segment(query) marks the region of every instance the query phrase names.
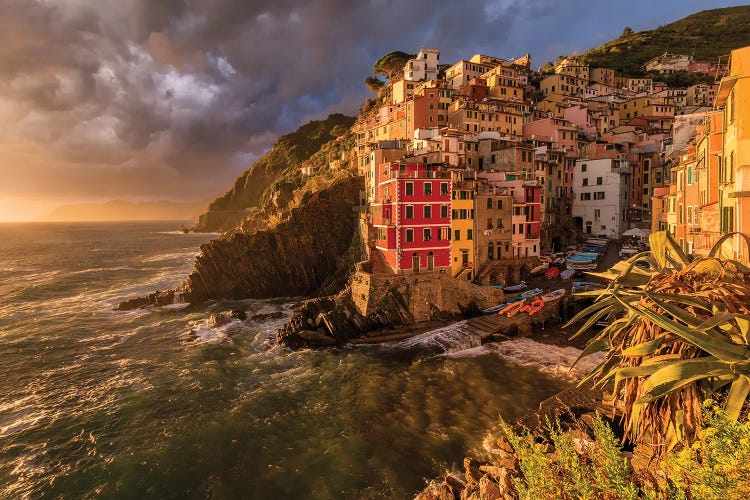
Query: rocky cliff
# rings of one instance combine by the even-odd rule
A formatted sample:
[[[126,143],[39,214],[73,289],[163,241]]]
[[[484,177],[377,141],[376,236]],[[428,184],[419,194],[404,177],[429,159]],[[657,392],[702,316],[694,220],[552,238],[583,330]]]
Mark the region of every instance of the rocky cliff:
[[[356,214],[352,209],[358,202],[359,192],[363,187],[363,178],[350,177],[339,180],[329,187],[313,194],[301,205],[292,209],[289,218],[270,229],[252,233],[236,232],[201,246],[201,253],[196,260],[195,269],[183,286],[184,298],[190,302],[198,302],[211,298],[264,298],[282,296],[309,295],[328,283],[333,275],[344,281],[354,260],[358,258],[357,225]]]
[[[300,127],[297,131],[281,136],[273,148],[257,161],[237,179],[230,190],[210,204],[207,211],[200,216],[195,230],[201,232],[228,231],[240,225],[248,216],[270,204],[276,209],[283,208],[290,200],[293,191],[306,183],[299,170],[301,163],[309,160],[325,146],[335,143],[335,139],[345,135],[354,122],[354,118],[340,114],[334,114],[323,120],[312,121]],[[343,141],[337,141],[342,142],[340,150],[345,150],[349,146]]]

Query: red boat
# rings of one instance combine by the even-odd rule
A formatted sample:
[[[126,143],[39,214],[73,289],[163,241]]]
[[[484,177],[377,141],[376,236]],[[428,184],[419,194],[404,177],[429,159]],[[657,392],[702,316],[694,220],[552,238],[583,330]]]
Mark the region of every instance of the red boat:
[[[546,274],[546,278],[553,278],[557,277],[560,273],[560,269],[556,267],[551,267],[547,270]]]

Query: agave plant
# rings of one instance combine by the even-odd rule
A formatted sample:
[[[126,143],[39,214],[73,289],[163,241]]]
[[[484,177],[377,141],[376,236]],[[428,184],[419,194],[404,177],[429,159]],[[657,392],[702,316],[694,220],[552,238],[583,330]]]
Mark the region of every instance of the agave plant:
[[[709,397],[723,396],[726,411],[731,418],[737,418],[750,392],[750,268],[738,261],[716,257],[723,244],[736,233],[725,235],[705,257],[687,255],[666,231],[650,234],[651,251],[638,254],[626,261],[620,262],[607,272],[593,274],[611,280],[607,288],[577,295],[596,297],[594,303],[575,316],[565,327],[583,322],[574,337],[586,331],[597,322],[604,320],[609,324],[590,341],[581,356],[604,350],[606,354],[604,361],[585,378],[603,386],[612,383],[614,409],[621,412],[625,429],[636,443],[648,439],[669,449],[682,439],[690,441],[701,422],[701,403]],[[637,266],[639,262],[648,263],[648,270]],[[741,236],[750,248],[750,237]]]

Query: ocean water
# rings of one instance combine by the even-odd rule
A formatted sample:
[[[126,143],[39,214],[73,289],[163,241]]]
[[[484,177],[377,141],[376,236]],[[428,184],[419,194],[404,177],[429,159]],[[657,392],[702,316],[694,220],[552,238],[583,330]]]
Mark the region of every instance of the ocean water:
[[[0,498],[256,498],[261,499],[408,498],[469,455],[483,454],[482,440],[501,416],[511,419],[532,410],[543,399],[570,385],[576,374],[566,369],[580,351],[520,339],[502,344],[481,346],[460,323],[399,342],[342,349],[291,351],[274,344],[274,332],[289,317],[295,298],[210,303],[200,307],[180,305],[118,313],[112,307],[123,299],[179,284],[190,270],[200,246],[213,235],[180,234],[178,222],[102,224],[0,224]],[[253,313],[284,312],[284,318],[263,323],[237,321],[217,329],[208,328],[209,315],[241,306]]]

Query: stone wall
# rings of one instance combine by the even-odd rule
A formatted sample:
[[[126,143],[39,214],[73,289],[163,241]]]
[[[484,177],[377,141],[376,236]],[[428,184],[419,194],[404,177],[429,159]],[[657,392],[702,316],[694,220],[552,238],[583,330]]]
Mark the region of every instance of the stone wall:
[[[497,285],[508,286],[516,284],[523,280],[528,280],[530,270],[540,265],[542,261],[537,257],[527,257],[529,258],[511,259],[495,260],[487,262],[480,270],[476,278],[476,282],[482,285]]]
[[[366,316],[379,308],[384,296],[391,291],[397,291],[405,300],[409,310],[416,322],[427,321],[433,318],[435,310],[449,313],[460,314],[473,302],[481,309],[502,303],[505,295],[501,289],[478,286],[465,280],[455,279],[444,273],[423,273],[396,275],[374,275],[364,272],[356,272],[352,279],[352,299],[359,313]]]

